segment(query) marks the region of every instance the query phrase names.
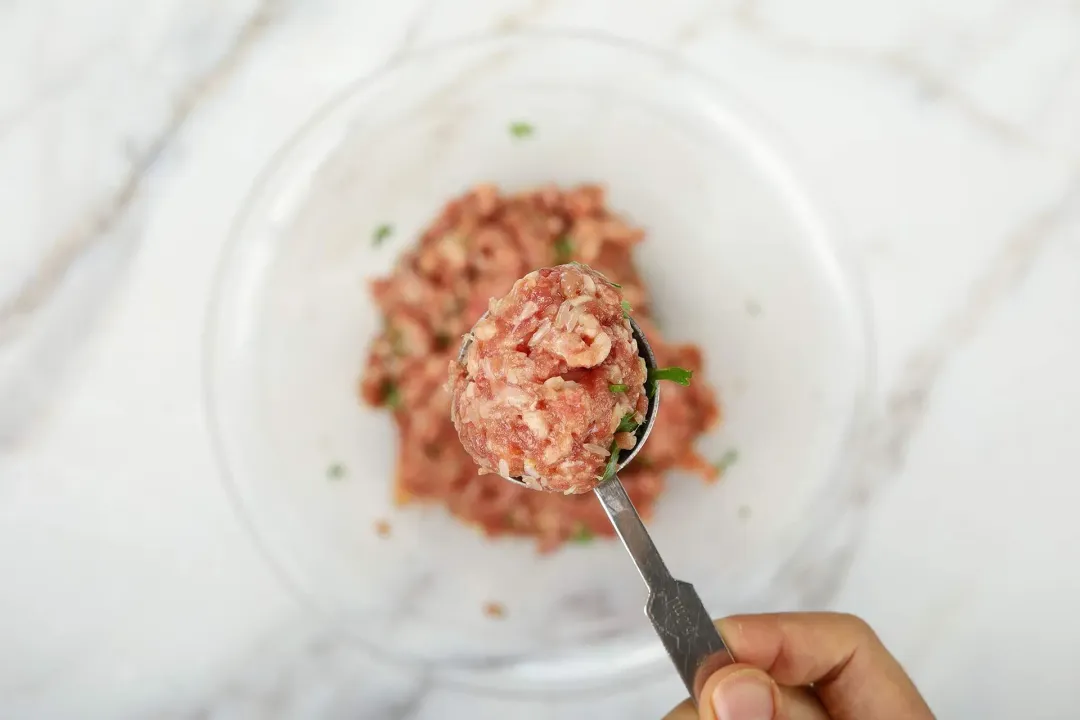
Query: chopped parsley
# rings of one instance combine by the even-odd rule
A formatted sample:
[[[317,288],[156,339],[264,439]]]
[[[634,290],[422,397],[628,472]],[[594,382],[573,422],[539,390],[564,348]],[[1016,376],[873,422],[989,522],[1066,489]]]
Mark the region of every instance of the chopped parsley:
[[[339,480],[345,477],[346,471],[345,466],[341,463],[334,463],[329,465],[326,471],[327,478],[331,480]]]
[[[383,405],[391,409],[396,409],[400,407],[401,401],[400,394],[396,384],[387,379],[382,386],[382,391]]]
[[[535,130],[534,126],[530,123],[523,121],[515,121],[510,123],[509,128],[509,132],[512,137],[519,139],[524,139],[530,137],[534,134]]]
[[[625,316],[629,317],[633,310],[631,305],[627,300],[622,300],[620,304],[623,310]]]
[[[595,538],[595,534],[591,531],[582,523],[577,523],[569,539],[571,542],[580,543],[587,543],[591,541]]]
[[[609,285],[613,287],[618,289],[622,289],[622,285],[609,280],[607,281]]]
[[[634,432],[639,427],[639,423],[635,421],[632,413],[625,413],[616,429],[616,432]]]
[[[617,469],[620,450],[616,442],[613,439],[610,449],[610,454],[603,473],[599,479],[600,483],[605,482],[614,476]],[[619,427],[622,427],[621,422]]]
[[[728,449],[714,464],[714,466],[718,472],[722,474],[732,467],[738,460],[739,456],[737,449]]]
[[[693,373],[691,370],[679,367],[670,367],[666,368],[659,368],[653,369],[648,372],[648,382],[654,384],[658,381],[663,380],[671,381],[683,386],[689,386]]]
[[[372,241],[374,246],[378,246],[380,245],[393,234],[393,227],[388,224],[382,224],[377,227],[374,232]]]
[[[646,384],[646,391],[647,397],[651,399],[655,396],[657,385],[660,380],[666,380],[671,381],[683,386],[689,386],[693,373],[691,370],[679,367],[670,367],[653,369],[648,372]]]
[[[624,393],[629,390],[629,386],[624,384],[609,384],[609,388],[610,392],[615,393]]]
[[[557,264],[565,264],[571,262],[574,249],[570,239],[568,235],[561,235],[556,241],[554,245],[556,256],[556,260]]]

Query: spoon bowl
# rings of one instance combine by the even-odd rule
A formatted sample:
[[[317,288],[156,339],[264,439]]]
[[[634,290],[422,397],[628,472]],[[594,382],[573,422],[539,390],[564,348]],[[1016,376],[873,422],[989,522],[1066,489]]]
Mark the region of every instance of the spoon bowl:
[[[660,397],[660,387],[656,386],[648,399],[648,405],[643,422],[635,430],[636,442],[632,449],[620,451],[619,461],[616,467],[616,473],[623,470],[636,456],[644,444],[651,432],[656,418]],[[657,368],[656,358],[649,343],[640,327],[632,317],[628,317],[634,340],[637,346],[638,353],[645,361],[647,373],[650,373]],[[473,340],[470,332],[463,340],[458,355],[458,362],[464,364],[467,351]],[[508,481],[525,488],[525,482],[519,477],[503,477]],[[485,312],[477,321],[477,325],[486,318],[489,313]]]

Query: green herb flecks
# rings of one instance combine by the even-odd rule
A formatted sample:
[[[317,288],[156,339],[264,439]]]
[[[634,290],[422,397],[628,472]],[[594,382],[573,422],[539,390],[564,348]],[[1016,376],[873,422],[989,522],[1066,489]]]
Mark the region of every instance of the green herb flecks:
[[[620,304],[623,310],[624,316],[629,317],[633,310],[631,305],[627,300],[622,300]]]
[[[434,337],[434,345],[436,350],[441,351],[446,349],[450,346],[452,338],[449,334],[442,332],[437,332]]]
[[[595,537],[594,533],[582,523],[578,523],[575,527],[569,539],[572,542],[582,544],[592,541]]]
[[[668,367],[649,370],[646,383],[646,396],[651,399],[655,396],[658,382],[661,380],[671,381],[683,386],[689,386],[693,372],[684,368],[676,367]]]
[[[693,373],[691,370],[679,367],[668,367],[666,368],[658,368],[650,370],[648,374],[648,381],[653,382],[664,380],[674,382],[683,386],[689,386]]]
[[[639,426],[639,423],[634,419],[634,415],[631,413],[625,413],[616,429],[616,432],[635,432]]]
[[[381,224],[374,230],[372,241],[374,246],[379,246],[393,234],[393,227],[388,224]]]
[[[569,236],[567,235],[561,235],[556,241],[554,245],[556,256],[556,263],[559,264],[571,263],[574,249]]]
[[[616,442],[613,439],[610,449],[610,454],[603,473],[599,478],[600,483],[605,482],[614,476],[617,469],[620,450]]]
[[[613,393],[624,393],[629,390],[629,386],[624,384],[609,384],[609,391]]]
[[[343,479],[346,473],[346,467],[341,463],[334,463],[329,465],[326,471],[326,477],[331,480],[338,480]]]
[[[715,469],[722,475],[738,461],[739,455],[738,451],[735,449],[728,449],[714,464]]]
[[[509,128],[509,132],[512,137],[519,139],[523,139],[531,137],[535,131],[535,127],[530,123],[523,121],[515,121],[510,123]]]
[[[390,409],[395,410],[399,408],[401,403],[400,393],[395,383],[388,380],[382,384],[382,405]]]

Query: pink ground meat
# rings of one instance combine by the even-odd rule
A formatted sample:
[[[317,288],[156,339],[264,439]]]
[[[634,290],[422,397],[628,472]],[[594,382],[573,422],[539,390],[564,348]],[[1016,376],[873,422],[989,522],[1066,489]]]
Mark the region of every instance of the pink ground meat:
[[[534,269],[572,261],[586,263],[622,286],[621,290],[661,366],[681,366],[695,371],[692,386],[667,385],[650,439],[620,477],[639,513],[647,520],[665,489],[668,471],[681,468],[715,480],[718,470],[694,450],[694,440],[720,422],[720,410],[715,393],[706,380],[700,351],[695,345],[670,342],[650,320],[652,310],[648,289],[634,264],[633,249],[645,234],[608,209],[602,187],[592,185],[564,188],[548,186],[517,193],[503,193],[485,184],[449,200],[415,242],[402,251],[391,274],[372,282],[372,294],[384,318],[384,328],[371,343],[359,389],[364,402],[387,409],[397,428],[397,460],[392,492],[399,506],[433,502],[490,537],[513,535],[534,537],[541,552],[553,551],[564,543],[615,535],[601,505],[586,494],[572,495],[531,491],[492,474],[478,474],[477,465],[462,446],[450,417],[450,393],[445,391],[447,363],[458,355],[458,341],[488,308],[490,298],[504,296],[520,278]]]
[[[534,271],[517,281],[508,295],[491,303],[487,314],[474,326],[464,363],[453,360],[450,365],[451,412],[463,445],[483,471],[521,478],[529,488],[571,494],[588,493],[601,479],[611,453],[634,445],[633,433],[615,432],[625,416],[640,424],[648,407],[645,392],[646,369],[621,303],[622,295],[603,275],[585,266],[574,263]]]

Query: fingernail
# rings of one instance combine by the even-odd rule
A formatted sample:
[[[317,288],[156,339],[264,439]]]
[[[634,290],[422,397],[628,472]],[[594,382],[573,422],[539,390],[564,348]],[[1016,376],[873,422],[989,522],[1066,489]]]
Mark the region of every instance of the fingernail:
[[[713,690],[712,697],[713,708],[718,720],[772,720],[774,712],[774,702],[772,684],[768,676],[758,670],[744,670],[735,673],[725,679]]]

